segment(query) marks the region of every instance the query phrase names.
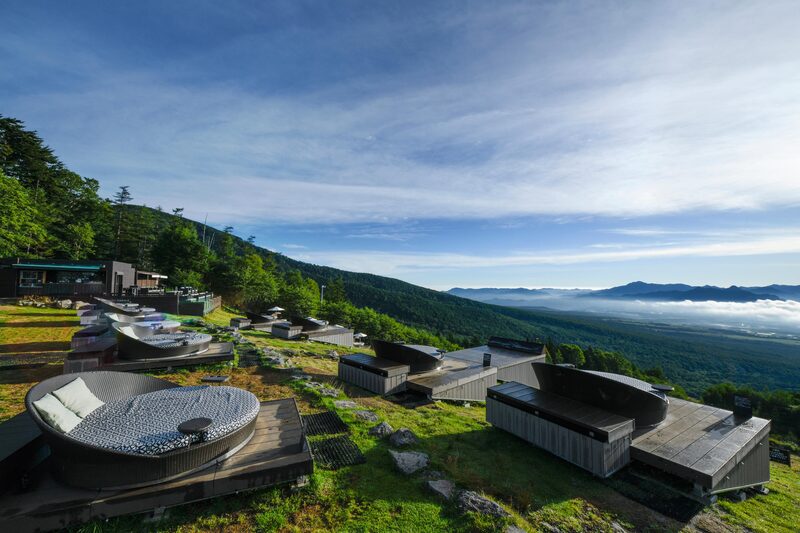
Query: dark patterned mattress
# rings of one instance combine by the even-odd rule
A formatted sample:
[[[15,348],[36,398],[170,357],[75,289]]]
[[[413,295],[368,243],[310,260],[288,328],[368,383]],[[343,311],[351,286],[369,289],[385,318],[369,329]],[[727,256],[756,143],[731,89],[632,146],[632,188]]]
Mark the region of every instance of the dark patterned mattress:
[[[193,386],[167,389],[107,403],[86,416],[68,435],[73,438],[91,445],[122,452],[146,455],[155,455],[188,446],[196,442],[214,440],[238,430],[250,422],[258,415],[260,403],[252,393],[238,388],[223,386]],[[203,416],[212,420],[211,426],[201,434],[186,435],[176,429],[182,422]]]
[[[183,333],[168,333],[152,335],[140,338],[139,340],[153,346],[164,348],[173,348],[181,346],[192,346],[210,342],[213,336],[203,333],[185,332]]]

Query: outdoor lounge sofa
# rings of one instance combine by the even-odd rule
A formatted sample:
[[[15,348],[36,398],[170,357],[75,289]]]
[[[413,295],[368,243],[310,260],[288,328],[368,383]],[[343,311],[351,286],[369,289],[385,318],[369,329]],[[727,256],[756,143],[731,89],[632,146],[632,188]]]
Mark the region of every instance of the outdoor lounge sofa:
[[[110,312],[106,312],[104,316],[111,322],[131,323],[147,321],[147,322],[156,321],[162,321],[166,320],[166,315],[162,313],[156,313],[133,315],[127,315],[119,313]]]
[[[207,351],[212,340],[211,335],[195,332],[157,333],[146,328],[136,327],[130,324],[115,322],[112,327],[116,333],[118,345],[118,356],[123,359],[134,360],[142,360],[181,357],[186,357]]]
[[[30,388],[25,400],[28,413],[41,430],[50,449],[50,461],[53,474],[64,483],[90,489],[116,489],[150,485],[186,475],[214,464],[230,456],[243,447],[253,435],[260,405],[256,397],[247,391],[231,387],[181,387],[168,381],[145,375],[118,372],[99,371],[55,376]],[[95,407],[74,426],[65,433],[48,423],[34,403],[40,400],[53,401],[65,385],[75,385],[79,377],[93,396],[103,404]],[[68,400],[64,405],[71,408]]]

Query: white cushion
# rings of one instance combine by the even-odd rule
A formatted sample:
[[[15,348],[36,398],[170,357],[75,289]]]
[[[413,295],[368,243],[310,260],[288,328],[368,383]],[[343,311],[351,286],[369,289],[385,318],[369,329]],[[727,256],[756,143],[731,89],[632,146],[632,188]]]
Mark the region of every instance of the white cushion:
[[[83,418],[96,409],[104,405],[88,388],[82,378],[78,378],[51,393],[68,409],[73,412],[81,418]]]
[[[53,428],[63,433],[67,433],[80,423],[82,419],[73,412],[66,408],[56,397],[49,393],[47,393],[40,399],[32,403],[43,419]]]

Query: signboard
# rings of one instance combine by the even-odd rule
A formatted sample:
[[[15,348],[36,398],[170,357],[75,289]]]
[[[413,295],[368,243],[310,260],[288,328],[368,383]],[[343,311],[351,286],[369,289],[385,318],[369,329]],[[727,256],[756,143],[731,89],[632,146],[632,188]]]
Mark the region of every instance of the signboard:
[[[791,452],[787,449],[779,448],[770,446],[770,460],[776,462],[791,466]]]
[[[491,358],[492,354],[487,352],[483,354],[483,367],[487,367],[491,365]]]
[[[745,418],[747,419],[752,418],[753,414],[752,406],[750,398],[744,396],[734,395],[734,407],[733,412],[735,417],[740,418]]]

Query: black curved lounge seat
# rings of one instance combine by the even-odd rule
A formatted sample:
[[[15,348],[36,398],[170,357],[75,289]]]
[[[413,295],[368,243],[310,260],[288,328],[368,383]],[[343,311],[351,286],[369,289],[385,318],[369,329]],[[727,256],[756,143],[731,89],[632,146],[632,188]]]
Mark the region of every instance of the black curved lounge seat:
[[[263,324],[275,319],[270,315],[257,313],[246,311],[245,313],[246,317],[250,320],[252,324]]]
[[[295,325],[301,325],[304,331],[315,331],[320,330],[325,328],[329,325],[327,321],[312,318],[308,317],[301,317],[299,318],[293,318],[291,322]]]
[[[254,433],[257,415],[245,423],[236,429],[209,440],[195,439],[190,443],[163,453],[154,454],[134,453],[92,444],[74,437],[95,413],[91,413],[68,434],[60,433],[42,419],[33,404],[47,393],[57,389],[80,377],[95,396],[107,404],[95,410],[99,412],[107,407],[111,408],[134,397],[162,391],[166,393],[177,392],[187,388],[151,376],[119,372],[98,371],[60,375],[46,380],[32,387],[26,395],[26,407],[30,416],[41,430],[50,450],[50,464],[55,477],[67,484],[89,489],[118,489],[150,485],[180,477],[215,464],[239,450],[248,442]],[[188,420],[193,418],[192,412],[180,412]],[[118,432],[124,436],[128,431]]]
[[[119,323],[113,323],[112,327],[116,333],[118,345],[118,354],[120,358],[130,360],[142,360],[181,357],[185,357],[207,351],[212,339],[211,335],[193,332],[188,332],[157,334],[149,334],[145,336],[138,336],[143,329],[133,327],[129,324]]]
[[[579,401],[634,420],[637,428],[653,426],[662,422],[666,417],[669,401],[664,393],[653,388],[648,382],[617,374],[584,370],[546,363],[536,362],[533,366],[539,382],[539,389],[545,392],[552,393]]]
[[[442,366],[444,356],[443,352],[436,348],[431,346],[403,344],[379,340],[373,340],[372,345],[377,357],[391,360],[410,366],[410,373],[417,373],[435,370]]]

